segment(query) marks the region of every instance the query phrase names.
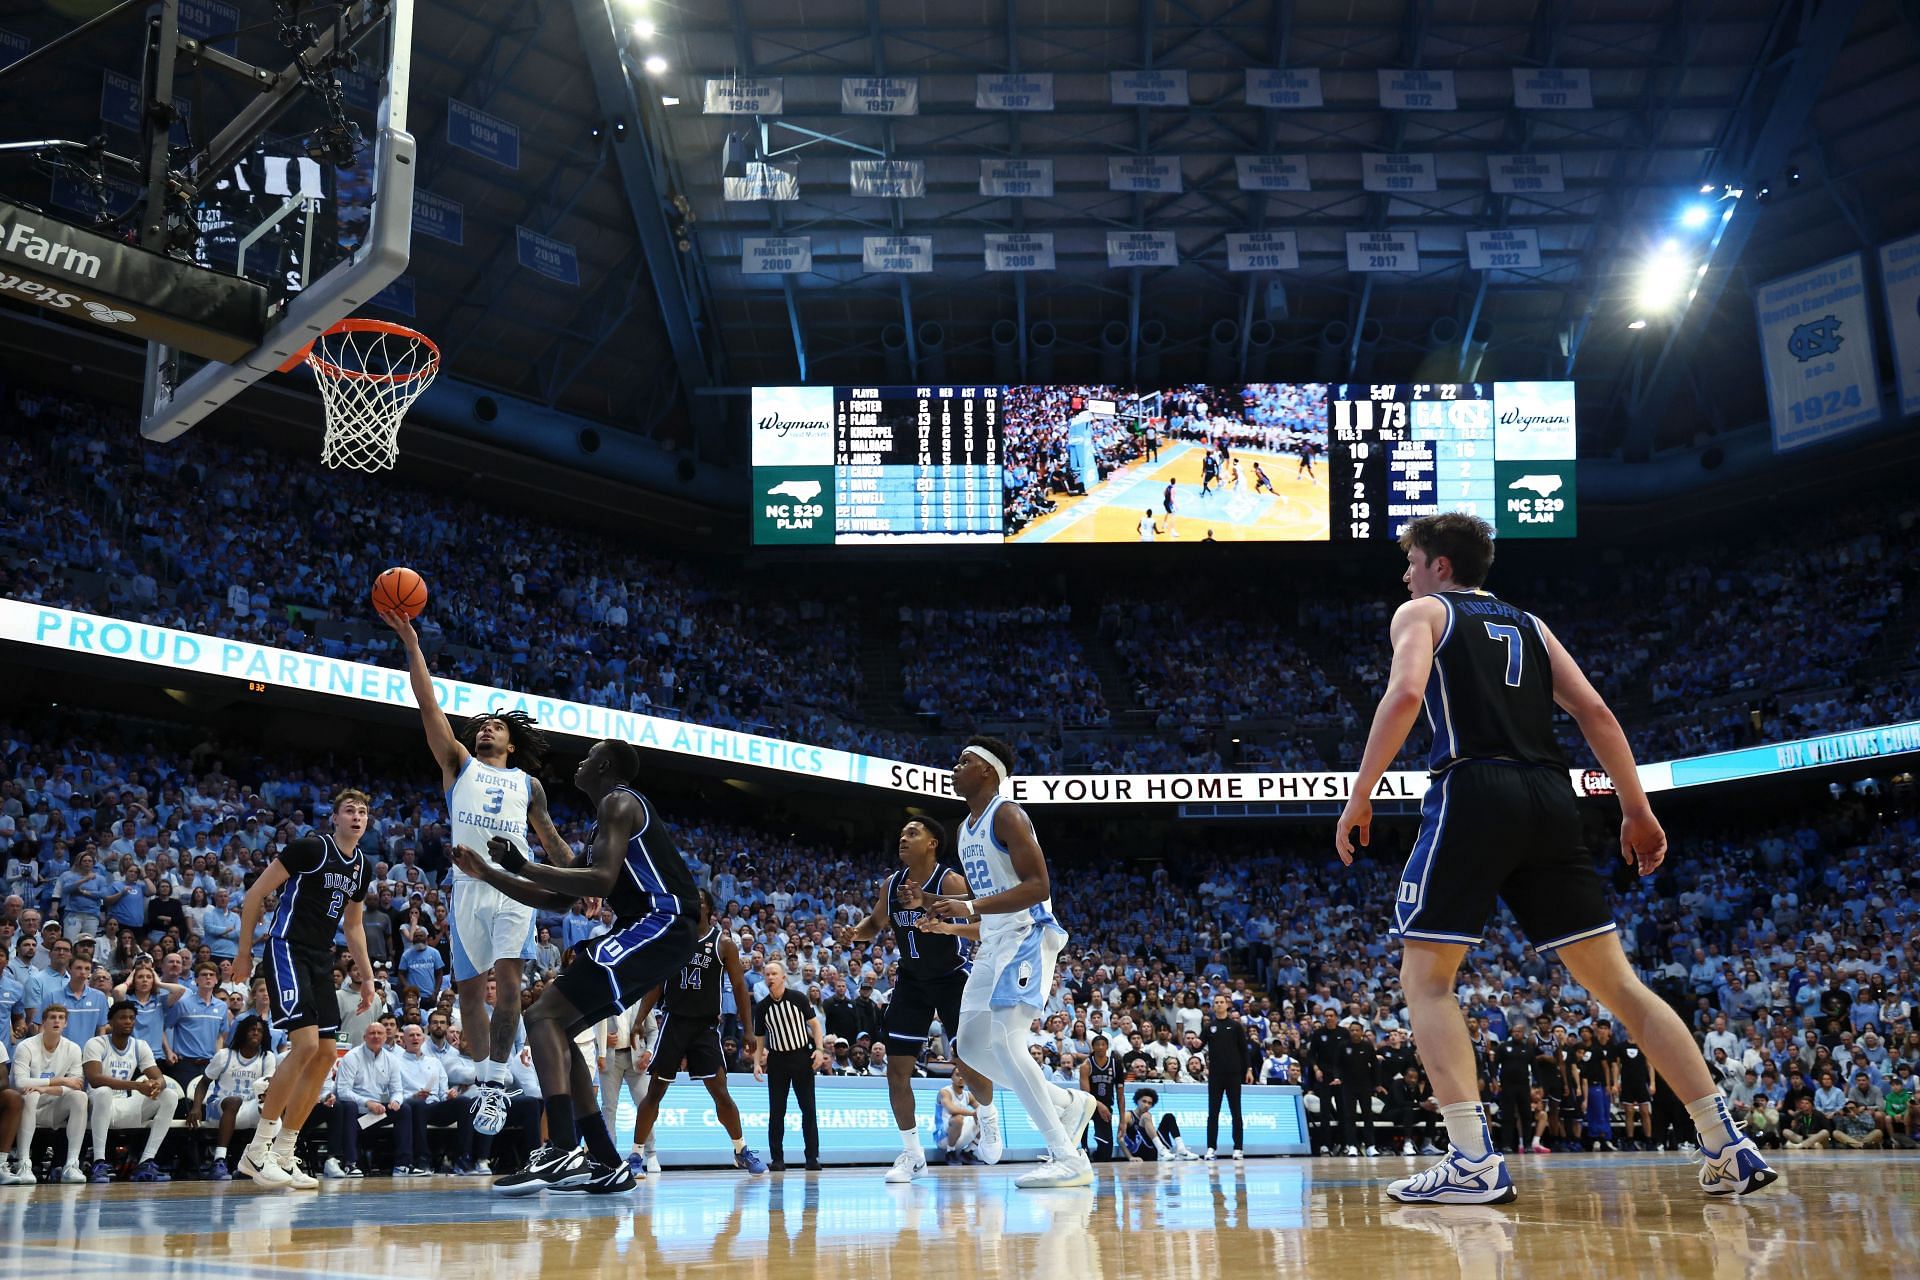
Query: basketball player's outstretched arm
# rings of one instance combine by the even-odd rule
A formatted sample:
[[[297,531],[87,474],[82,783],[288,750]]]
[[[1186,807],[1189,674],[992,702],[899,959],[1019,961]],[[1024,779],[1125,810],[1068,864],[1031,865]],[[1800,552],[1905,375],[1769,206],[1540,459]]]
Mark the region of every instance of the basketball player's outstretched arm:
[[[1335,846],[1343,864],[1352,864],[1354,842],[1351,834],[1358,828],[1360,845],[1369,846],[1372,814],[1371,796],[1419,716],[1424,690],[1433,666],[1435,620],[1444,625],[1445,605],[1429,597],[1420,597],[1398,607],[1389,629],[1394,654],[1387,687],[1377,709],[1350,796],[1336,827]]]
[[[411,690],[419,706],[430,750],[442,769],[444,791],[452,788],[468,756],[467,749],[458,742],[446,715],[440,708],[433,690],[432,679],[416,632],[410,621],[402,615],[382,613],[381,618],[399,637],[407,654]]]
[[[1651,875],[1663,863],[1667,850],[1667,837],[1654,815],[1640,778],[1629,742],[1612,711],[1547,625],[1536,618],[1537,629],[1549,653],[1553,694],[1556,703],[1574,719],[1599,764],[1607,772],[1615,788],[1622,811],[1621,846],[1622,858],[1642,876]]]

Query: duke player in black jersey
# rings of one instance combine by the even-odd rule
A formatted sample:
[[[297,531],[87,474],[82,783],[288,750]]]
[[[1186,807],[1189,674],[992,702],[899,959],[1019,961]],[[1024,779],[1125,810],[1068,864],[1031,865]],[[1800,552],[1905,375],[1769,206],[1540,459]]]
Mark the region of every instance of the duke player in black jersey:
[[[1118,1083],[1121,1078],[1119,1060],[1111,1055],[1109,1038],[1104,1035],[1094,1035],[1090,1045],[1090,1054],[1081,1064],[1079,1071],[1081,1090],[1092,1095],[1099,1105],[1093,1123],[1094,1158],[1107,1161],[1122,1159],[1114,1128],[1115,1108],[1119,1102]]]
[[[678,972],[694,954],[699,907],[695,882],[665,824],[651,805],[632,785],[641,767],[637,751],[625,742],[604,739],[593,746],[574,775],[575,785],[595,802],[596,820],[586,865],[559,867],[532,863],[510,839],[496,838],[488,844],[492,858],[462,845],[453,856],[461,870],[535,909],[566,910],[582,898],[603,898],[616,917],[612,929],[584,943],[563,973],[525,1013],[525,1031],[546,1108],[548,1142],[533,1153],[525,1170],[495,1180],[495,1193],[526,1196],[543,1190],[608,1194],[633,1189],[637,1180],[615,1146],[600,1110],[588,1064],[574,1039],[577,1033],[624,1009]]]
[[[363,905],[371,874],[357,846],[370,821],[370,797],[349,788],[334,795],[329,832],[294,839],[256,879],[242,903],[239,938],[253,940],[268,897],[279,891],[264,951],[274,1029],[288,1034],[288,1046],[262,1102],[256,1135],[239,1159],[240,1170],[262,1186],[316,1189],[318,1184],[294,1156],[297,1139],[335,1063],[333,1039],[341,1024],[333,971],[335,932],[345,932],[360,994],[358,1014],[371,1009],[375,993],[363,926]],[[253,959],[251,946],[242,944],[232,963],[230,981],[246,987]]]
[[[886,1176],[889,1183],[905,1183],[926,1172],[927,1164],[920,1138],[912,1085],[913,1071],[937,1015],[958,1059],[957,1035],[961,1005],[980,925],[930,918],[919,902],[935,898],[965,896],[971,892],[963,875],[944,860],[953,856],[946,827],[932,818],[916,818],[903,826],[897,844],[902,866],[883,880],[870,915],[840,934],[843,946],[870,942],[892,927],[900,954],[898,982],[884,1014],[890,1098],[903,1150]],[[975,1105],[991,1106],[994,1085],[979,1073],[973,1073]]]
[[[1639,779],[1630,745],[1612,712],[1543,621],[1481,588],[1494,557],[1492,528],[1477,517],[1448,513],[1414,519],[1401,535],[1410,599],[1391,622],[1392,671],[1334,841],[1343,863],[1352,863],[1354,831],[1369,844],[1373,793],[1424,706],[1434,740],[1421,829],[1399,884],[1393,927],[1404,943],[1400,978],[1417,1040],[1453,1147],[1439,1165],[1388,1186],[1388,1195],[1404,1202],[1502,1203],[1516,1196],[1506,1169],[1490,1138],[1453,980],[1469,946],[1478,945],[1497,896],[1505,901],[1538,951],[1550,953],[1630,1030],[1658,1071],[1674,1081],[1700,1133],[1703,1188],[1712,1195],[1746,1194],[1778,1178],[1738,1128],[1681,1018],[1640,982],[1624,956],[1602,882],[1582,844],[1567,765],[1551,724],[1556,703],[1574,719],[1620,796],[1622,857],[1644,877],[1660,867],[1668,845]]]
[[[720,1034],[722,980],[732,983],[737,1009],[751,1009],[754,1004],[736,942],[716,924],[712,894],[703,889],[698,891],[700,905],[695,952],[679,973],[645,995],[634,1024],[643,1026],[656,1003],[664,1011],[652,1051],[649,1088],[636,1119],[634,1145],[637,1150],[649,1141],[663,1099],[675,1074],[684,1067],[689,1076],[704,1083],[712,1098],[715,1116],[731,1141],[735,1166],[754,1174],[766,1172],[766,1162],[746,1144],[737,1107],[728,1092],[726,1062]],[[757,1041],[748,1026],[743,1032],[741,1051],[751,1060],[757,1051]]]

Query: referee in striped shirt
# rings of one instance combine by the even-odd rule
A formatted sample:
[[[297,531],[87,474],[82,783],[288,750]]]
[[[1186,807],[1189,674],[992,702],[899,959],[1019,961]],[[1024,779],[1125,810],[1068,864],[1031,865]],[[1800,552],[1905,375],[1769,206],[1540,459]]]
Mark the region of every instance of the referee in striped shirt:
[[[768,994],[753,1006],[754,1025],[759,1037],[754,1077],[769,1079],[768,1144],[772,1171],[784,1171],[783,1148],[788,1088],[792,1090],[800,1106],[807,1170],[820,1170],[814,1072],[829,1061],[824,1048],[824,1030],[820,1015],[805,994],[788,988],[786,966],[775,960],[765,967]]]

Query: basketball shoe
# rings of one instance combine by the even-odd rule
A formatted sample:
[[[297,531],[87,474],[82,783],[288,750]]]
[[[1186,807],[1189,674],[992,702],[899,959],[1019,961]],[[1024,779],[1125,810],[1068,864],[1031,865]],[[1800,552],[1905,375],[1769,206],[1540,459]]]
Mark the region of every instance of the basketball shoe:
[[[1742,1137],[1739,1141],[1726,1145],[1718,1153],[1710,1154],[1702,1147],[1697,1152],[1703,1163],[1700,1178],[1701,1185],[1708,1194],[1717,1196],[1750,1194],[1781,1180],[1778,1172],[1768,1165],[1750,1138]]]
[[[1468,1159],[1455,1148],[1434,1165],[1414,1176],[1389,1183],[1386,1191],[1390,1198],[1403,1203],[1494,1204],[1511,1202],[1517,1196],[1501,1156],[1496,1152],[1490,1152],[1480,1160]]]

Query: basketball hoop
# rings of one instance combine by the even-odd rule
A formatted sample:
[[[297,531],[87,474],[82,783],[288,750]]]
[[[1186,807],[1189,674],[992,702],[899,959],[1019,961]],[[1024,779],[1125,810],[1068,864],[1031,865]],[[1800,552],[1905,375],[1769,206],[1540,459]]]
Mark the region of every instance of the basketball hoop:
[[[326,330],[307,352],[304,360],[316,375],[323,403],[325,422],[322,462],[332,469],[345,467],[371,472],[391,468],[396,460],[399,426],[409,406],[432,383],[440,367],[440,354],[435,342],[410,328],[378,320],[349,318]]]

